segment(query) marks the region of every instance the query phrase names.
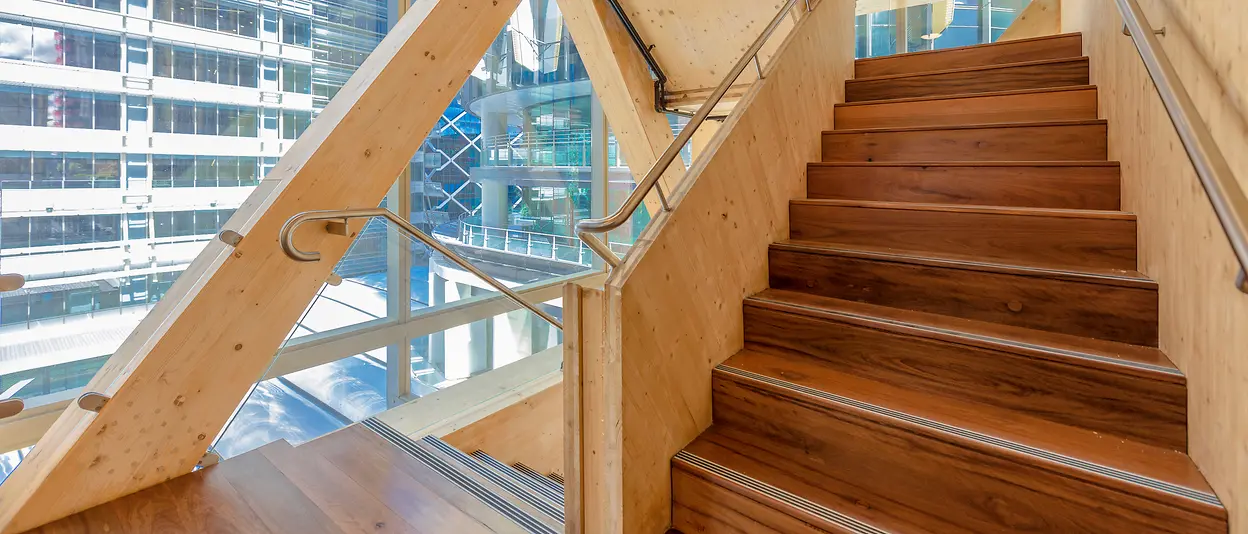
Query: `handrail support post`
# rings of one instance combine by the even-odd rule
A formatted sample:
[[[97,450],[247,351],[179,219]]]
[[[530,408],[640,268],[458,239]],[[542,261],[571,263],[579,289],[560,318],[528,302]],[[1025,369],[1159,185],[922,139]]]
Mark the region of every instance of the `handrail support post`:
[[[655,188],[659,198],[663,211],[668,212],[672,211],[665,193],[661,184],[655,183]]]
[[[342,220],[333,220],[326,222],[326,232],[334,235],[345,236],[349,236],[349,229],[347,219],[343,218]]]

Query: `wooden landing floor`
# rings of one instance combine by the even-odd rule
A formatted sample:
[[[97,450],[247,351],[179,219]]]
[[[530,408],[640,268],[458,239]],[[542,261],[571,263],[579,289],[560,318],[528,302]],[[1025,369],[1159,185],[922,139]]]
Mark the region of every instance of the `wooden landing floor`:
[[[296,448],[282,440],[200,471],[186,475],[30,531],[42,534],[117,533],[148,534],[200,533],[209,534],[255,534],[278,533],[321,534],[354,533],[445,533],[524,532],[513,522],[365,427],[354,425]]]

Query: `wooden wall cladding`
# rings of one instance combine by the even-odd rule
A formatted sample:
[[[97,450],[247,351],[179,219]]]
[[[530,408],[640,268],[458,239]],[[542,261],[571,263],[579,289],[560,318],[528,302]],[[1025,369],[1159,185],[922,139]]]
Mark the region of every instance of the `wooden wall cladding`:
[[[511,405],[473,424],[444,436],[443,440],[462,451],[470,453],[480,449],[505,464],[522,463],[544,474],[564,473],[563,447],[563,386],[559,382],[519,402]]]
[[[806,164],[820,158],[820,132],[832,128],[833,105],[843,99],[843,83],[853,70],[853,2],[820,2],[812,14],[802,19],[764,69],[766,78],[742,98],[743,111],[727,120],[673,196],[677,209],[656,218],[642,235],[626,263],[609,277],[606,289],[607,328],[604,343],[607,361],[619,361],[622,387],[622,470],[623,528],[625,532],[662,532],[671,522],[671,457],[711,423],[710,370],[743,347],[742,299],[767,287],[767,245],[788,236],[788,200],[804,196]],[[594,419],[587,406],[584,421]]]
[[[1121,34],[1122,18],[1113,0],[1089,0],[1063,3],[1063,32],[1083,31],[1086,54],[1092,58],[1091,81],[1100,87],[1101,116],[1109,120],[1110,159],[1122,161],[1123,209],[1138,214],[1140,269],[1164,287],[1160,295],[1160,345],[1188,378],[1189,452],[1230,512],[1232,533],[1248,534],[1248,394],[1248,297],[1234,288],[1237,263],[1131,39]],[[1248,18],[1248,4],[1238,0],[1139,0],[1152,26],[1168,29],[1160,41],[1244,188],[1248,186],[1248,57],[1248,33],[1242,30]]]

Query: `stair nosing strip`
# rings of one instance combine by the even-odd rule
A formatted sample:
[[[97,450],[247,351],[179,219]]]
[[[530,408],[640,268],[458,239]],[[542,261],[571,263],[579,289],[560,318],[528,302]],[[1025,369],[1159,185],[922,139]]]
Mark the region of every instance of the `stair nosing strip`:
[[[446,462],[433,456],[419,447],[414,440],[375,418],[370,418],[360,421],[362,425],[401,450],[453,484],[480,501],[488,507],[532,534],[561,534],[491,490],[486,488],[478,482],[460,473]]]
[[[421,440],[460,462],[461,464],[506,490],[544,514],[561,523],[565,523],[565,515],[563,511],[556,508],[551,504],[533,496],[514,483],[477,462],[469,455],[432,436],[426,436]]]
[[[1083,471],[1104,476],[1204,504],[1221,507],[1222,503],[1215,495],[1167,482],[1030,446],[883,407],[742,369],[720,363],[715,369],[737,376],[872,413],[878,415],[920,426],[928,429],[1023,454]]]
[[[1107,126],[1109,122],[1105,119],[1077,119],[1069,120],[1026,121],[1016,122],[933,125],[866,128],[822,130],[820,136],[918,132],[956,130],[1023,128],[1076,126]]]
[[[1097,280],[1112,282],[1124,282],[1134,284],[1147,283],[1155,285],[1155,281],[1145,278],[1065,270],[1052,268],[992,263],[930,256],[850,249],[831,246],[812,246],[794,242],[772,243],[772,246],[793,251],[817,254],[821,251],[827,251],[855,257],[864,256],[876,257],[882,261],[898,263],[928,265],[932,263],[941,264],[941,267],[968,270],[976,270],[967,267],[975,267],[1013,276],[1027,276],[1016,271],[1030,271],[1042,275],[1056,275],[1078,283],[1093,283]]]
[[[790,206],[833,207],[901,211],[915,211],[939,213],[959,213],[1004,216],[1031,217],[1046,217],[1056,219],[1072,219],[1139,222],[1136,214],[1121,210],[1101,210],[1070,208],[1058,208],[944,203],[824,198],[800,198],[790,200]]]
[[[522,473],[532,477],[541,484],[545,484],[549,488],[562,496],[564,492],[564,487],[547,475],[543,475],[531,467],[523,463],[516,463],[511,467]]]
[[[807,163],[807,167],[877,167],[881,168],[890,167],[968,167],[973,168],[1000,167],[1013,168],[1036,167],[1121,167],[1121,161],[1093,160],[1052,160],[1030,161],[985,161],[967,160],[965,161],[878,161],[874,162],[858,161],[836,161],[832,162],[812,161]]]
[[[835,510],[814,502],[770,484],[718,464],[682,449],[673,458],[706,471],[747,489],[784,503],[836,525],[858,534],[890,534],[890,533]]]
[[[991,344],[1022,348],[1074,358],[1100,362],[1117,366],[1130,367],[1142,370],[1153,371],[1173,376],[1184,377],[1185,375],[1178,369],[1140,362],[1112,358],[1094,354],[1018,341],[1009,340],[958,330],[954,330],[894,319],[839,310],[818,307],[772,299],[756,295],[749,298],[759,301],[820,313],[881,323],[933,333],[950,335],[954,337],[986,342]]]
[[[556,502],[563,503],[563,496],[556,494],[548,488],[539,484],[514,468],[494,458],[483,451],[477,451],[469,455],[469,456],[490,466],[496,470],[505,474],[533,491],[550,500]]]

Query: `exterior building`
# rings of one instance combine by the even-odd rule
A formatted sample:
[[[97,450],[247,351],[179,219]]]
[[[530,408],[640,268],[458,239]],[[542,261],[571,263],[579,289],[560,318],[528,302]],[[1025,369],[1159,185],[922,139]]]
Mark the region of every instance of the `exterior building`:
[[[46,395],[83,385],[219,229],[388,31],[387,0],[7,0],[0,4],[0,260],[3,270],[27,276],[26,289],[0,296],[0,331],[4,389],[31,378],[21,389],[22,397]]]
[[[938,2],[860,15],[856,18],[856,56],[860,58],[882,56],[898,53],[959,47],[996,41],[1031,0],[950,0],[946,2]]]

